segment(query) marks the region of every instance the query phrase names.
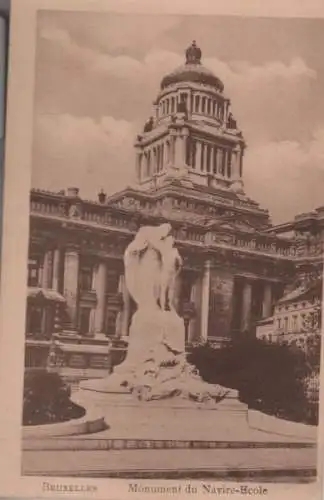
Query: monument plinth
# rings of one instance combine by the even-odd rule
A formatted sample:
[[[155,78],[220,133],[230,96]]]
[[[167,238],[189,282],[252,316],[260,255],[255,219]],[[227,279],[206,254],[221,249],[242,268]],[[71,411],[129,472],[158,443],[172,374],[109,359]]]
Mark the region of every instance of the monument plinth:
[[[171,225],[163,224],[157,227],[142,227],[126,250],[124,258],[126,287],[137,305],[137,310],[133,316],[130,328],[128,351],[125,361],[115,369],[114,373],[103,380],[82,383],[81,388],[98,392],[115,393],[128,391],[138,401],[150,401],[168,398],[187,399],[198,403],[215,404],[223,399],[230,393],[229,389],[204,382],[195,368],[187,362],[185,351],[185,329],[183,320],[177,313],[175,307],[176,282],[182,265],[182,259],[174,244]]]

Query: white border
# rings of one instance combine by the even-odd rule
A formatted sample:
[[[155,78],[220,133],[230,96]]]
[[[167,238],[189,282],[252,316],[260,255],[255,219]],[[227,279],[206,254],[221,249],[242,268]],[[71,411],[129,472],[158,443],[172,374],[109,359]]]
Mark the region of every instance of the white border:
[[[128,12],[213,15],[211,14],[286,17],[324,17],[324,4],[322,0],[271,0],[221,0],[135,0],[131,1],[117,0],[12,0],[7,135],[5,170],[3,241],[2,256],[0,322],[1,341],[0,352],[0,389],[1,399],[0,422],[0,496],[42,497],[54,495],[42,491],[42,478],[20,477],[21,417],[21,403],[24,357],[25,293],[29,222],[29,196],[32,154],[33,108],[35,68],[36,15],[38,9]],[[57,482],[63,484],[76,483],[99,486],[95,498],[126,498],[128,494],[128,481],[118,480],[63,480],[58,478]],[[291,494],[293,499],[316,497],[319,491],[318,485],[267,484],[271,498],[288,498]],[[322,383],[321,393],[324,398],[324,388]],[[162,481],[154,481],[155,486]],[[145,497],[153,498],[150,494]]]

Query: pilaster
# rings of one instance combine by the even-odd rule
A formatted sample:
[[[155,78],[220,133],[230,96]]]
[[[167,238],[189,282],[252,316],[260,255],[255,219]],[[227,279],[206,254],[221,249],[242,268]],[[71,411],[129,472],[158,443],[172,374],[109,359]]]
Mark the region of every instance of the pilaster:
[[[52,288],[57,291],[60,292],[60,277],[61,255],[61,251],[58,247],[54,250],[53,263],[53,275]]]
[[[188,342],[192,342],[200,338],[201,334],[201,312],[202,290],[202,278],[199,274],[193,284],[191,291],[191,296],[190,298],[195,307],[195,316],[190,320],[189,327],[188,338]]]
[[[249,332],[251,325],[251,318],[252,296],[252,284],[250,281],[246,280],[243,285],[242,296],[242,307],[241,328],[242,332]]]
[[[208,338],[208,332],[209,312],[210,290],[210,279],[211,267],[211,263],[209,260],[205,262],[202,281],[201,307],[201,338],[206,341]]]
[[[263,318],[266,318],[272,315],[272,285],[269,283],[265,283],[264,286],[264,292],[262,308],[262,314]]]
[[[79,272],[80,259],[79,255],[79,251],[75,249],[68,249],[65,251],[64,262],[64,295],[66,299],[68,309],[70,317],[72,330],[73,329],[77,330],[78,324],[78,312],[79,292],[78,288]]]
[[[106,288],[106,277],[107,271],[105,262],[100,262],[95,272],[95,280],[94,287],[96,292],[97,298],[97,305],[95,310],[94,323],[94,329],[95,333],[102,333],[104,329],[104,323],[106,300],[106,294],[105,296]]]

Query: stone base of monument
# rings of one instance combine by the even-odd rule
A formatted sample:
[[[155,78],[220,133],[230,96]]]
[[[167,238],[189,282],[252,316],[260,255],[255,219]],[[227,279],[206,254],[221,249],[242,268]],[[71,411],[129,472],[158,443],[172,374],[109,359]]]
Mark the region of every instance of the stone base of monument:
[[[248,428],[247,419],[247,406],[238,401],[236,392],[229,393],[227,397],[217,404],[207,403],[199,403],[178,397],[168,398],[164,400],[148,401],[138,401],[131,393],[103,392],[92,390],[88,387],[80,389],[73,399],[84,406],[90,404],[100,410],[109,429],[105,435],[118,439],[141,439],[178,441],[179,440],[198,440],[239,439]]]
[[[262,428],[251,423],[247,406],[239,401],[237,391],[231,390],[223,400],[217,403],[200,403],[179,397],[148,401],[140,401],[127,391],[108,390],[107,384],[101,379],[82,382],[80,389],[73,396],[73,401],[84,407],[90,406],[95,409],[97,414],[101,415],[107,427],[106,431],[93,434],[88,438],[101,440],[102,447],[105,440],[108,448],[193,448],[248,447],[307,446],[316,443],[316,429],[310,429],[308,425],[300,429],[300,424],[285,422],[289,427],[289,432],[283,427],[280,433],[280,424],[273,432],[272,425],[268,431],[265,424]]]

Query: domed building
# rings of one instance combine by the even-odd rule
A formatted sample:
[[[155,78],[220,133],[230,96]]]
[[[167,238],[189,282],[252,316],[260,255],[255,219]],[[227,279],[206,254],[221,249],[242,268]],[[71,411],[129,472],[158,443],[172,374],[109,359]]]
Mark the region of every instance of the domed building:
[[[243,160],[246,144],[242,133],[231,111],[230,101],[224,92],[224,85],[220,78],[202,64],[202,52],[194,40],[186,51],[184,64],[162,78],[158,95],[153,104],[153,114],[146,122],[135,143],[136,153],[136,166],[137,190],[153,193],[173,185],[173,190],[182,186],[182,200],[187,199],[189,212],[200,213],[193,199],[200,195],[200,206],[204,199],[209,199],[204,214],[215,216],[227,214],[231,216],[244,215],[245,221],[260,229],[268,228],[270,224],[268,210],[261,209],[257,203],[247,198],[244,192],[243,173]],[[122,199],[134,196],[129,189],[122,192]],[[111,201],[121,197],[119,192]],[[231,210],[224,210],[230,206]]]
[[[183,65],[163,77],[160,91],[154,104],[154,114],[145,125],[143,134],[139,135],[136,145],[138,152],[138,182],[142,188],[149,187],[153,177],[158,185],[172,178],[189,180],[194,184],[221,189],[230,189],[234,192],[243,193],[243,157],[245,146],[244,139],[230,110],[230,100],[224,95],[224,83],[202,64],[202,53],[194,41],[186,51],[186,59]]]
[[[171,223],[176,243],[184,262],[177,287],[177,308],[185,323],[188,344],[201,340],[221,345],[244,333],[255,333],[256,325],[267,318],[272,325],[275,306],[289,284],[294,284],[299,273],[306,274],[322,267],[324,212],[320,209],[314,214],[305,214],[294,221],[277,227],[272,226],[268,211],[247,196],[244,189],[244,154],[246,143],[231,110],[230,101],[225,92],[225,86],[219,77],[203,65],[202,51],[194,41],[185,52],[184,64],[162,77],[158,94],[153,104],[153,112],[136,138],[136,184],[108,197],[102,190],[97,201],[86,201],[76,187],[55,193],[31,190],[27,321],[26,325],[28,342],[32,343],[37,330],[38,338],[50,339],[53,331],[69,330],[68,341],[75,335],[79,342],[103,342],[102,338],[126,338],[135,307],[125,285],[123,259],[124,250],[142,225],[156,225],[167,221]],[[64,308],[64,317],[58,312]]]

